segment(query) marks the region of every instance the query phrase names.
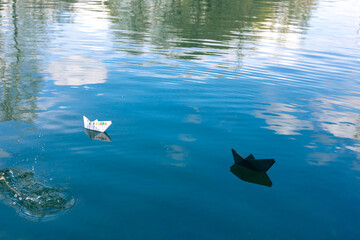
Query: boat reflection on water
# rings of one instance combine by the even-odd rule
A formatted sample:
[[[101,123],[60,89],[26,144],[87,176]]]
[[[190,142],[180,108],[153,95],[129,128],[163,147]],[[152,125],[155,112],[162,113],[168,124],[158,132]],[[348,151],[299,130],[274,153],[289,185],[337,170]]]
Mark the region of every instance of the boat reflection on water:
[[[112,141],[109,135],[105,132],[100,132],[87,129],[84,129],[85,134],[91,139],[96,140],[108,142],[112,142]]]
[[[12,167],[0,170],[0,198],[5,204],[15,208],[19,215],[33,221],[47,221],[52,220],[61,215],[68,212],[74,206],[76,201],[74,197],[72,197],[70,193],[63,190],[62,189],[47,185],[35,176],[34,172],[18,167]]]
[[[230,169],[231,172],[235,175],[242,180],[247,182],[261,185],[271,187],[272,185],[272,183],[270,179],[266,173],[256,171],[243,167],[240,166],[236,164],[233,164]]]

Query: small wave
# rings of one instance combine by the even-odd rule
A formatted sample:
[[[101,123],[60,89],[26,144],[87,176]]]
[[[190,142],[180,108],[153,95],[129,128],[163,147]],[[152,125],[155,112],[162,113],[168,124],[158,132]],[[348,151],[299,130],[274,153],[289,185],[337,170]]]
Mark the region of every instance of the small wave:
[[[0,170],[0,197],[4,202],[6,204],[15,208],[19,215],[24,217],[32,221],[48,221],[57,218],[58,216],[66,213],[75,206],[76,200],[70,193],[62,189],[55,187],[46,185],[44,182],[37,178],[33,172],[28,170],[16,167]]]

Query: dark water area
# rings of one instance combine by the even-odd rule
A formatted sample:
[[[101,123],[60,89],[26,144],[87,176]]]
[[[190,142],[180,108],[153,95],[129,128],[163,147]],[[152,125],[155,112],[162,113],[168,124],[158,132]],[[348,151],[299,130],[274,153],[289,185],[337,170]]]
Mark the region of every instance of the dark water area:
[[[159,0],[57,1],[14,0],[0,2],[0,213],[0,239],[285,239],[359,239],[360,191],[360,8],[358,0]],[[233,165],[232,147],[245,157],[251,153],[257,158],[274,158],[276,162],[266,174],[257,175]],[[113,124],[103,135],[84,131],[82,115],[92,120],[111,120]]]

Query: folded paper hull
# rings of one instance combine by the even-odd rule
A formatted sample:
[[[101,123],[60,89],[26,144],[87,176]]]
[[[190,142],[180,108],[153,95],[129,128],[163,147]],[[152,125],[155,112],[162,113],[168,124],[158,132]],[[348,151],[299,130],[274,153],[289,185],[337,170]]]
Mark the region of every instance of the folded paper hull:
[[[255,159],[253,155],[251,154],[247,157],[245,158],[238,153],[233,149],[232,150],[233,156],[235,164],[239,165],[239,166],[247,168],[251,170],[265,173],[268,169],[272,168],[271,167],[275,162],[275,160],[273,159]]]
[[[94,120],[96,121],[91,121],[84,116],[83,115],[84,124],[84,128],[95,131],[101,132],[105,132],[106,130],[112,123],[111,121],[102,121]]]

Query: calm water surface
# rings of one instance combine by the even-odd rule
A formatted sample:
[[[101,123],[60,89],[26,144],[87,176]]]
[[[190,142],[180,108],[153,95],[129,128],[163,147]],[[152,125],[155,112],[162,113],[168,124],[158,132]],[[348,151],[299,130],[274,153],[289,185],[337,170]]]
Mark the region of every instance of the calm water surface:
[[[285,239],[359,239],[360,191],[360,8],[358,0],[160,0],[56,1],[0,1],[0,171],[6,179],[0,181],[0,239]],[[259,158],[275,158],[276,163],[268,172],[272,187],[242,181],[229,170],[233,163],[231,147],[244,155],[252,153]],[[112,120],[114,124],[106,131],[112,142],[90,139],[83,130],[82,114],[91,119]],[[38,195],[39,202],[28,204]]]

